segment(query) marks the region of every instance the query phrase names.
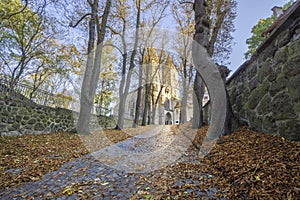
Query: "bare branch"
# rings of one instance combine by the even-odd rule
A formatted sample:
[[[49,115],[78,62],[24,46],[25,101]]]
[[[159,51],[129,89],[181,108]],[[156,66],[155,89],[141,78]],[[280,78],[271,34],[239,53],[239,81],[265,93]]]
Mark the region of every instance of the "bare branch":
[[[106,46],[110,46],[115,48],[122,54],[123,54],[122,50],[117,46],[112,44],[104,44],[103,47]]]
[[[87,0],[87,1],[92,8],[93,4],[91,0]]]
[[[93,15],[90,13],[88,13],[86,14],[79,19],[74,26],[72,23],[72,20],[69,25],[69,26],[73,28],[76,28],[78,25],[85,17]]]
[[[179,1],[179,4],[192,4],[193,6],[194,2],[190,1]]]
[[[6,18],[7,19],[11,18],[13,16],[21,13],[27,8],[28,4],[28,0],[25,0],[25,4],[23,8],[19,11],[8,15],[9,16],[4,17],[4,20]]]
[[[120,33],[115,30],[110,26],[106,26],[112,33],[112,34],[116,35],[120,35]]]

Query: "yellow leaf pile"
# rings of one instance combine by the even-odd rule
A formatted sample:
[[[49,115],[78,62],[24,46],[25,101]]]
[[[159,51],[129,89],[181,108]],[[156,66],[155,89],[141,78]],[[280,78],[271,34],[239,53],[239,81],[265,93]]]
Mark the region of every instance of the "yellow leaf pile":
[[[145,185],[149,185],[153,199],[199,199],[208,197],[212,199],[218,198],[233,199],[299,199],[300,195],[300,143],[292,141],[284,140],[280,137],[268,134],[256,132],[251,130],[247,127],[243,127],[231,135],[221,138],[208,156],[202,159],[195,155],[196,147],[200,146],[207,133],[208,127],[200,128],[194,141],[194,145],[189,149],[188,155],[192,156],[194,151],[194,157],[189,158],[190,162],[177,162],[172,166],[150,173],[146,179],[141,179],[138,184]],[[145,191],[140,191],[133,196],[133,199],[141,199],[145,198]],[[179,127],[181,130],[190,131],[184,127]]]

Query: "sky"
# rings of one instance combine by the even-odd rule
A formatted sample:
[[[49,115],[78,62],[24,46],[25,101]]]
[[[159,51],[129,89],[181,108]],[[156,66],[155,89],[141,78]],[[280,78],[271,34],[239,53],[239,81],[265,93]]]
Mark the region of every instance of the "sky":
[[[246,61],[244,58],[244,54],[247,50],[246,39],[250,38],[252,34],[251,35],[251,30],[253,26],[257,23],[259,19],[270,17],[272,13],[271,9],[275,6],[282,6],[290,0],[237,0],[238,4],[237,11],[237,16],[235,22],[235,26],[236,30],[233,34],[234,39],[234,43],[233,50],[231,55],[229,68],[234,72],[238,67]]]

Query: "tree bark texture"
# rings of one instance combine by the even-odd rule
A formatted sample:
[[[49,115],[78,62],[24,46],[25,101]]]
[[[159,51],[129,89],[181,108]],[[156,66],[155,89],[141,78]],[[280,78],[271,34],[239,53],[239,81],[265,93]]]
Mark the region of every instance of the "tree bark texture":
[[[93,106],[95,93],[98,82],[99,77],[101,68],[101,55],[103,46],[103,42],[105,37],[106,26],[111,6],[111,0],[107,0],[104,12],[102,18],[101,24],[99,23],[98,18],[98,0],[95,0],[93,4],[91,4],[92,15],[89,24],[89,31],[88,54],[87,65],[85,71],[81,90],[80,109],[79,117],[77,125],[77,129],[78,133],[83,134],[89,134],[89,124],[91,112]],[[97,33],[97,43],[96,52],[94,52],[94,47],[96,39],[94,34]]]
[[[211,120],[212,124],[209,128],[208,133],[206,140],[214,140],[220,137],[223,129],[225,120],[226,112],[226,94],[224,84],[217,66],[210,57],[206,50],[207,40],[207,36],[208,26],[205,10],[205,4],[204,0],[195,0],[194,6],[195,12],[195,31],[194,40],[192,48],[192,55],[194,64],[202,79],[205,83],[207,87],[210,94],[212,106]]]
[[[209,25],[207,17],[206,10],[205,1],[203,0],[195,0],[194,8],[195,10],[195,24],[196,22],[195,28],[196,30],[194,38],[196,42],[197,42],[204,47],[207,48],[207,47],[209,40]],[[196,129],[201,128],[203,124],[202,104],[203,94],[204,96],[205,85],[198,70],[197,70],[194,82],[193,108],[193,118],[192,127]]]
[[[199,72],[197,70],[194,84],[193,103],[193,116],[192,127],[195,129],[201,128],[203,125],[203,115],[202,106],[203,108],[202,102],[203,96],[204,98],[205,87],[204,83]]]

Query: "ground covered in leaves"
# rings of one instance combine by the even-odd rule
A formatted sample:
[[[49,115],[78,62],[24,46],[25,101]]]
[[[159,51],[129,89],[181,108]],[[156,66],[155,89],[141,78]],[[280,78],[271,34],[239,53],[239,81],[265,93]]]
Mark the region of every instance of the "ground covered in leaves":
[[[64,164],[72,160],[88,153],[92,150],[97,150],[104,147],[124,140],[141,133],[149,130],[155,126],[151,125],[152,126],[140,127],[138,129],[128,128],[122,131],[116,130],[108,130],[93,132],[88,135],[79,136],[78,134],[64,133],[56,133],[36,135],[15,136],[7,137],[0,137],[0,154],[1,158],[0,163],[0,191],[8,187],[15,187],[26,182],[39,180],[47,173],[59,169]],[[104,136],[106,139],[102,140]]]
[[[139,180],[134,184],[146,186],[131,197],[134,199],[199,199],[209,193],[217,198],[232,199],[300,199],[300,143],[286,140],[284,138],[253,131],[246,127],[240,129],[231,135],[223,137],[214,147],[208,156],[202,159],[198,157],[198,148],[205,136],[208,126],[198,130],[194,143],[182,157],[173,164],[162,169],[150,172],[146,174],[141,174]],[[142,131],[137,129],[129,129],[124,132],[112,130],[104,132],[111,143],[102,143],[98,146],[94,146],[92,141],[97,140],[97,133],[82,137],[73,134],[63,133],[56,133],[44,135],[15,137],[0,137],[1,154],[0,173],[0,190],[17,186],[17,185],[42,178],[47,172],[55,170],[67,162],[88,153],[86,146],[91,143],[90,149],[96,149],[124,140]],[[188,126],[180,126],[181,131],[188,131]]]
[[[145,195],[155,199],[164,199],[170,197],[177,199],[193,199],[205,197],[209,193],[213,193],[213,196],[222,199],[286,199],[293,200],[300,199],[300,142],[288,141],[281,137],[257,132],[251,130],[247,127],[243,127],[231,135],[223,137],[215,146],[207,157],[199,160],[195,158],[196,162],[178,162],[173,165],[159,171],[148,175],[142,182],[147,182],[153,190],[151,192],[145,191],[135,195],[134,199],[139,199]],[[189,153],[192,155],[205,137],[208,127],[206,127],[199,130],[194,142],[195,146],[191,146]],[[203,192],[203,196],[194,192],[199,190]],[[211,190],[216,188],[217,191]]]

